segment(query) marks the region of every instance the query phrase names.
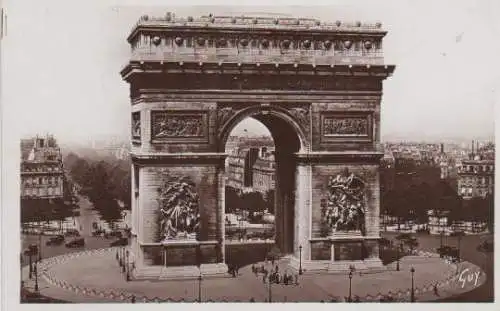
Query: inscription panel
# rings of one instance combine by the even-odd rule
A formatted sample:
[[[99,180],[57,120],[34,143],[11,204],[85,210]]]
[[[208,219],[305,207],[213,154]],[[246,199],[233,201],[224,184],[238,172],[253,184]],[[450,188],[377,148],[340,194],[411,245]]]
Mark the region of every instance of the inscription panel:
[[[171,143],[202,142],[208,143],[208,112],[190,111],[185,111],[181,112],[177,111],[151,111],[151,137],[152,143],[162,143],[167,142]]]
[[[325,114],[327,113],[321,115],[320,121],[321,141],[324,142],[339,142],[343,141],[364,142],[368,142],[372,141],[373,124],[372,119],[372,115],[368,113],[344,114]]]

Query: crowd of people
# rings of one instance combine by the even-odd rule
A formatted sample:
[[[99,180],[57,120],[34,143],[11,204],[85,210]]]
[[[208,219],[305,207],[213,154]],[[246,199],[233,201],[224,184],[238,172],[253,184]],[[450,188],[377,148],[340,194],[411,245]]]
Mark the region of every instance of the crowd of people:
[[[294,274],[287,271],[280,273],[278,264],[274,261],[270,262],[271,266],[269,268],[269,264],[266,260],[266,262],[259,265],[252,264],[251,269],[252,273],[257,277],[262,276],[262,281],[265,285],[268,281],[274,284],[295,285],[299,285],[299,275],[296,273]],[[234,277],[237,277],[239,274],[239,266],[234,264],[229,266],[228,273]]]
[[[268,282],[276,284],[293,285],[299,285],[299,275],[290,273],[287,271],[280,273],[278,264],[272,261],[270,270],[266,268],[266,265],[262,264],[257,267],[254,263],[251,268],[256,277],[259,277],[260,273],[262,276],[262,280],[264,284]]]

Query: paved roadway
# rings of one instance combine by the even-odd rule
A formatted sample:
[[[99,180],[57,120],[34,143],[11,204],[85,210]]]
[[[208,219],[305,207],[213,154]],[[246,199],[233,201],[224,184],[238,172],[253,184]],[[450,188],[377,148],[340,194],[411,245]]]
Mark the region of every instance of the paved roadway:
[[[450,302],[494,302],[494,280],[493,253],[485,253],[477,251],[477,247],[485,238],[492,237],[490,233],[489,235],[470,235],[462,237],[460,245],[461,257],[465,260],[475,264],[483,269],[487,276],[487,280],[483,285],[471,291],[449,299],[443,299],[443,301]],[[429,251],[436,251],[436,249],[440,244],[440,236],[421,234],[417,234],[419,245],[418,249]],[[443,237],[443,244],[458,247],[458,237]],[[396,236],[398,233],[390,233],[388,232],[381,235],[390,239]]]
[[[97,211],[93,210],[93,206],[91,202],[86,197],[82,196],[78,196],[78,201],[80,216],[76,218],[77,228],[79,229],[81,236],[90,236],[93,230],[92,225],[94,222],[101,223],[99,215]]]

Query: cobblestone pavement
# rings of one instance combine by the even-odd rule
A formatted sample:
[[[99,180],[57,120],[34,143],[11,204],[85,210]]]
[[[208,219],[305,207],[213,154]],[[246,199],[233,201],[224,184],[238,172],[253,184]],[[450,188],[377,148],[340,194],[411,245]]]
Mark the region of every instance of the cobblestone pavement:
[[[40,279],[39,285],[41,294],[58,299],[76,302],[130,302],[133,296],[137,302],[183,301],[194,301],[199,298],[199,280],[157,281],[136,281],[126,282],[115,257],[116,250],[111,248],[67,254],[43,260],[40,264]],[[463,262],[458,265],[447,263],[433,254],[420,252],[419,256],[408,256],[401,260],[401,271],[395,271],[395,266],[390,266],[388,271],[375,273],[355,272],[352,281],[352,297],[358,296],[361,301],[378,301],[384,296],[390,295],[396,301],[410,301],[411,278],[410,267],[415,267],[414,281],[416,301],[428,301],[440,299],[466,292],[482,284],[487,278],[480,268],[467,262]],[[271,286],[272,302],[294,301],[309,302],[329,301],[333,299],[343,301],[348,295],[349,280],[346,274],[305,274],[299,277],[299,285],[289,285],[275,284]],[[269,295],[269,285],[262,282],[262,275],[254,275],[249,266],[240,269],[240,275],[235,278],[230,277],[201,279],[201,301],[248,301],[252,298],[257,302],[266,301]],[[279,263],[281,272],[286,270],[287,264],[283,261]],[[27,289],[33,288],[33,281],[26,280]],[[23,276],[28,275],[26,266]],[[437,296],[435,290],[437,284]]]

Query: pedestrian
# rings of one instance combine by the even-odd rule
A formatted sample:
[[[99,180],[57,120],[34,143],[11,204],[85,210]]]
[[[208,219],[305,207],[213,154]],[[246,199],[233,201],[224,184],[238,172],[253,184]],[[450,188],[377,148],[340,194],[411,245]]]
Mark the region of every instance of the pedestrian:
[[[288,285],[288,275],[286,271],[285,270],[283,277],[283,281],[284,285]]]
[[[299,285],[299,279],[298,281],[299,277],[298,274],[295,274],[295,285]]]
[[[279,272],[279,268],[277,264],[276,264],[275,268],[275,272],[278,273]]]
[[[240,276],[239,275],[239,267],[240,266],[236,265],[236,275]]]
[[[437,296],[439,296],[438,287],[436,282],[434,285],[433,291],[434,289],[434,294]]]

